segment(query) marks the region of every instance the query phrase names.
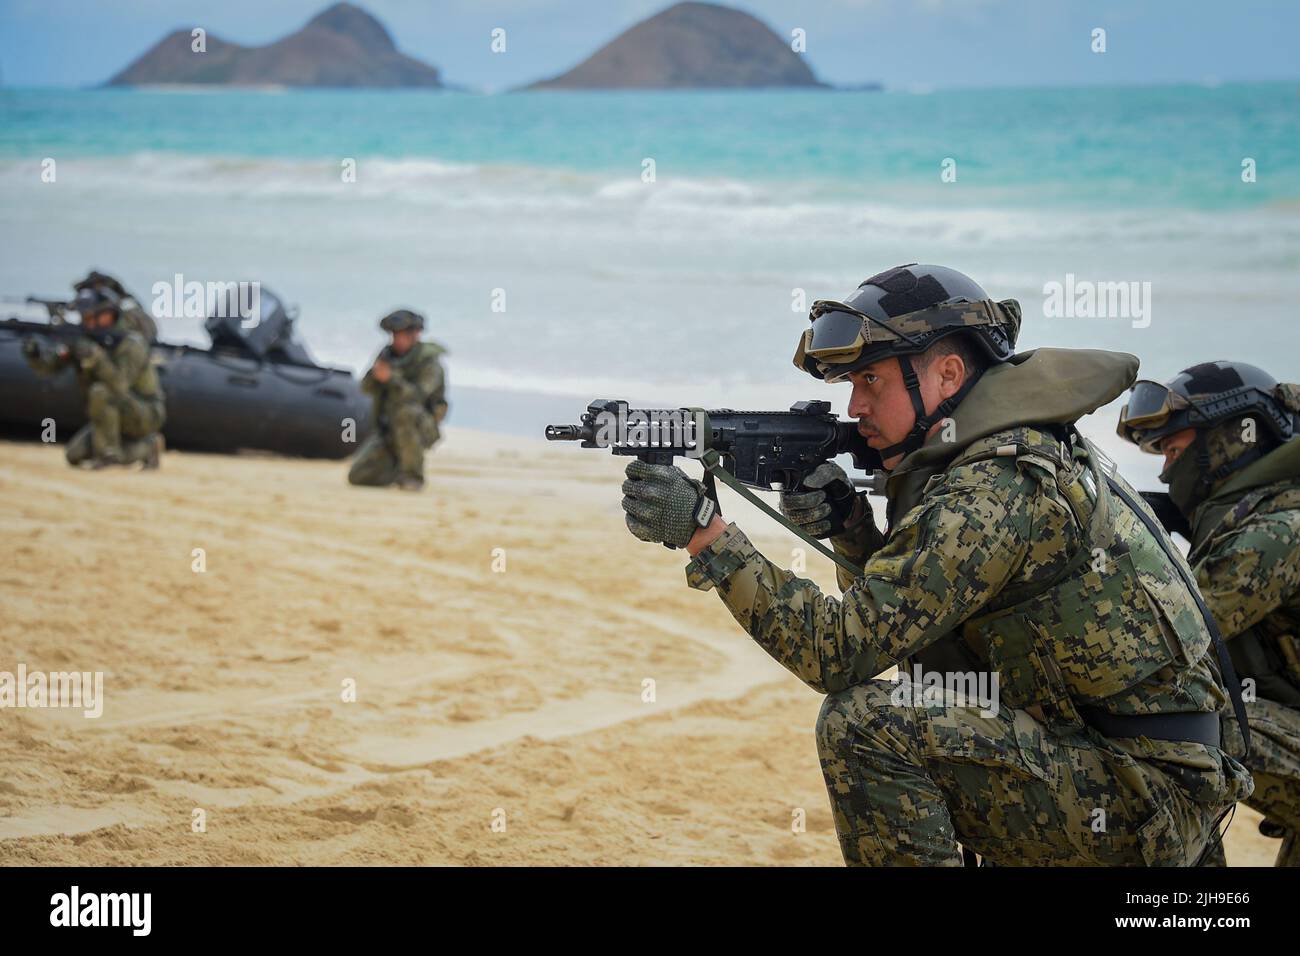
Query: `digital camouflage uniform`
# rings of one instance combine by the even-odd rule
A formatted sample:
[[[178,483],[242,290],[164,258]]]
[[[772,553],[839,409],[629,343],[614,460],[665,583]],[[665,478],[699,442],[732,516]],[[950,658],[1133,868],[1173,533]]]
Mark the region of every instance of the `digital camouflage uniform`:
[[[148,461],[155,450],[159,432],[165,420],[165,398],[151,360],[150,347],[143,337],[120,318],[111,328],[112,343],[107,349],[85,336],[63,355],[46,349],[27,357],[29,365],[39,374],[54,375],[69,367],[74,369],[86,401],[87,424],[75,433],[68,443],[65,454],[70,464],[77,465],[85,462],[128,463]]]
[[[817,723],[817,744],[844,859],[851,864],[962,865],[958,842],[996,864],[1192,865],[1210,843],[1217,819],[1252,786],[1246,768],[1214,746],[1137,737],[1108,739],[1083,721],[1082,707],[1122,715],[1217,713],[1228,704],[1209,652],[1209,631],[1166,554],[1133,513],[1105,488],[1081,441],[1063,426],[1119,395],[1135,378],[1136,359],[1107,353],[1042,349],[986,371],[952,416],[958,441],[946,445],[938,433],[896,467],[889,477],[890,529],[883,535],[867,522],[855,537],[831,539],[837,550],[862,566],[862,578],[842,574],[839,600],[764,558],[734,523],[686,567],[690,586],[716,590],[737,621],[771,656],[826,698]],[[997,673],[1001,703],[993,717],[950,693],[941,705],[897,700],[897,684],[874,678],[893,666],[932,672]],[[1029,408],[1038,421],[1057,425],[1022,424]]]
[[[1300,832],[1300,438],[1293,439],[1225,481],[1191,516],[1192,561],[1203,594],[1223,633],[1241,679],[1254,682],[1254,693],[1245,695],[1251,734],[1251,754],[1243,759],[1254,775],[1255,791],[1246,803],[1287,832],[1276,863],[1281,866],[1300,866],[1296,834]],[[1236,755],[1242,754],[1242,737],[1230,714],[1224,720],[1225,745]]]
[[[362,445],[349,472],[348,481],[355,485],[387,486],[405,477],[423,481],[424,453],[440,439],[439,425],[446,412],[444,372],[439,358],[445,351],[439,344],[420,340],[403,356],[395,358],[388,349],[381,355],[392,366],[389,381],[381,384],[370,370],[361,380],[361,389],[372,397],[375,431]]]
[[[157,326],[155,321],[133,297],[127,297],[122,300],[121,306],[122,320],[128,328],[139,333],[149,344],[157,340]]]

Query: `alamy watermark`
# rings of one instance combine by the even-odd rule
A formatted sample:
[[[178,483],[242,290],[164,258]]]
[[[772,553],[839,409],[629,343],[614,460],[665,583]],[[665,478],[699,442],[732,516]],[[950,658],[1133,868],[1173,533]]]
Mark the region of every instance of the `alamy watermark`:
[[[910,673],[900,668],[895,686],[890,695],[891,704],[898,706],[908,705],[927,707],[962,706],[978,706],[982,717],[995,717],[999,710],[999,676],[997,672],[967,671],[925,671],[918,663]]]
[[[1151,281],[1122,281],[1100,282],[1077,279],[1073,273],[1067,273],[1064,282],[1050,281],[1043,285],[1043,313],[1046,318],[1115,318],[1130,319],[1133,328],[1147,328],[1151,323]]]
[[[686,457],[699,458],[706,450],[701,440],[706,424],[705,412],[685,409],[656,409],[648,410],[630,409],[625,402],[618,402],[616,412],[602,411],[593,418],[593,440],[598,447],[662,448],[680,450]]]
[[[81,891],[79,885],[72,885],[69,892],[53,894],[50,899],[51,909],[49,920],[52,927],[116,927],[131,928],[133,936],[148,936],[151,931],[151,910],[152,894],[148,892],[97,893]]]
[[[261,316],[261,290],[259,281],[186,281],[182,273],[176,273],[171,280],[163,280],[152,284],[151,293],[154,297],[151,306],[151,313],[156,319],[223,317],[239,317],[243,328],[252,328],[259,324]]]
[[[16,673],[0,670],[0,708],[82,708],[86,718],[97,719],[103,714],[103,672],[28,672],[25,664],[20,663]]]

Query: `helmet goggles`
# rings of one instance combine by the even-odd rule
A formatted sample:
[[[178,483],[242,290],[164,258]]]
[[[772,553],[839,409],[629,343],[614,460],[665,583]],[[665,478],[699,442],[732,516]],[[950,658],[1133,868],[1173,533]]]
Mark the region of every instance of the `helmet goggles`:
[[[1162,384],[1147,380],[1141,380],[1133,384],[1128,401],[1120,413],[1117,434],[1150,453],[1159,453],[1159,442],[1170,435],[1188,428],[1205,428],[1239,414],[1261,413],[1264,422],[1274,427],[1283,440],[1291,436],[1292,428],[1285,412],[1277,411],[1272,403],[1263,404],[1268,394],[1254,386],[1247,385],[1225,391],[1211,397],[1192,399]]]
[[[886,321],[861,311],[845,303],[832,300],[815,300],[809,313],[810,325],[801,336],[794,358],[795,366],[807,368],[810,359],[828,384],[847,380],[851,373],[889,356],[922,352],[937,337],[935,333],[961,328],[998,325],[1001,305],[990,300],[975,302],[957,300],[914,312]]]

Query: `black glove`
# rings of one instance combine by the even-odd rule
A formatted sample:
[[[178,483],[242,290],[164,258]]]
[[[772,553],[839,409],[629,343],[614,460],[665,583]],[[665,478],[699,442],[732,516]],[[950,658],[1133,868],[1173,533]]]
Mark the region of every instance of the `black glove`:
[[[851,518],[859,495],[844,470],[833,462],[827,461],[820,465],[792,490],[781,494],[779,504],[781,513],[811,537],[821,539],[841,535]]]

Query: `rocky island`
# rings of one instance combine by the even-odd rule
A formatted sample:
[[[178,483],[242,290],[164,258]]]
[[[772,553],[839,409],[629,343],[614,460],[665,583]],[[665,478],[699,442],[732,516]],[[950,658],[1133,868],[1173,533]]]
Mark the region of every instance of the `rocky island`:
[[[532,84],[528,89],[637,89],[823,87],[802,55],[794,52],[788,39],[783,39],[763,22],[745,12],[716,4],[682,1],[632,26],[572,69],[560,75]]]
[[[365,10],[348,3],[338,3],[319,13],[301,29],[268,45],[249,47],[229,42],[209,33],[204,38],[204,51],[195,51],[191,29],[180,29],[170,34],[107,82],[107,86],[202,85],[360,88],[443,87],[438,69],[399,52],[385,27]]]

